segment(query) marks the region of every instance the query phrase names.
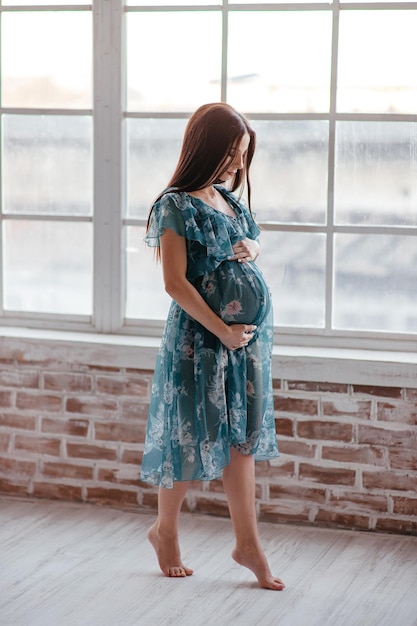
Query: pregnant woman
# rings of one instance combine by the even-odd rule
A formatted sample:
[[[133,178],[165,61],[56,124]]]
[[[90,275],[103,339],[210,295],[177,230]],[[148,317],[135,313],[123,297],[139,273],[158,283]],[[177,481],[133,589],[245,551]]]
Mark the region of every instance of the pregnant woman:
[[[142,469],[142,480],[158,485],[158,516],[148,535],[157,555],[161,569],[166,576],[185,577],[193,573],[181,560],[178,538],[178,517],[190,481],[222,478],[236,539],[232,556],[237,562],[253,571],[262,587],[281,591],[285,585],[270,570],[259,540],[255,504],[255,461],[272,459],[278,455],[274,422],[271,373],[273,325],[270,293],[261,272],[254,263],[259,251],[257,240],[260,231],[249,210],[232,192],[247,183],[248,204],[250,208],[250,188],[249,169],[255,149],[255,134],[246,118],[224,102],[201,106],[188,121],[178,164],[167,189],[158,197],[151,210],[146,237],[148,245],[158,248],[166,291],[173,298],[155,368]]]

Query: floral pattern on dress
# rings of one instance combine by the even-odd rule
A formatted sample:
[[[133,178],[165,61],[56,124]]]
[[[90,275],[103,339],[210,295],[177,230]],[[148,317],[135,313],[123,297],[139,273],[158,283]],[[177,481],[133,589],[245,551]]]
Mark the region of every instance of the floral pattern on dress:
[[[256,324],[257,328],[248,346],[231,352],[211,333],[187,314],[176,302],[172,300],[155,366],[141,474],[142,480],[169,488],[178,480],[212,480],[220,477],[223,469],[229,462],[231,446],[243,454],[253,454],[256,460],[266,460],[278,456],[274,419],[271,368],[273,325],[271,297],[262,274],[254,262],[244,263],[228,260],[233,254],[233,245],[246,237],[257,239],[259,229],[244,204],[222,187],[217,187],[237,214],[234,218],[219,212],[185,192],[168,191],[154,204],[146,241],[151,246],[158,246],[164,229],[171,228],[186,239],[187,257],[187,277],[212,309],[227,323],[241,323]]]

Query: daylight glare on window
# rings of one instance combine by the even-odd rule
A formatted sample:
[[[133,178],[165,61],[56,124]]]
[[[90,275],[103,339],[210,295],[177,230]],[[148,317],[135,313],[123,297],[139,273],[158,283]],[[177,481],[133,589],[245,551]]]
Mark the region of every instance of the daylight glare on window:
[[[165,320],[170,300],[164,291],[160,267],[143,242],[148,212],[155,197],[166,187],[177,162],[187,118],[203,103],[224,100],[246,115],[257,134],[257,150],[251,167],[252,207],[262,231],[259,263],[272,289],[277,333],[292,335],[308,333],[330,339],[364,333],[391,336],[416,334],[417,200],[417,2],[298,3],[201,0],[129,0],[123,1],[3,0],[0,4],[1,30],[1,236],[0,319],[11,320],[14,314],[41,324],[44,316],[58,327],[66,317],[81,327],[100,330],[101,311],[113,319],[112,328],[124,333],[127,325],[140,333],[148,324]],[[110,182],[111,198],[100,192],[104,181]],[[114,292],[121,300],[114,306]]]

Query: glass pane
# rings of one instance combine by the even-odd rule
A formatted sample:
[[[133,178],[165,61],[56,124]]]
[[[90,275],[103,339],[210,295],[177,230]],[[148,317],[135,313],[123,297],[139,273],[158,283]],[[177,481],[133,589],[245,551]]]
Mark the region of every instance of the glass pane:
[[[20,11],[18,12],[3,12],[2,20],[2,105],[12,107],[86,108],[92,108],[92,33],[91,12],[87,11],[58,12],[40,11]]]
[[[323,224],[326,219],[327,196],[328,122],[316,121],[253,121],[252,124],[257,134],[257,144],[255,156],[251,168],[252,196],[253,208],[259,221],[274,221],[284,223],[300,223]]]
[[[308,112],[329,111],[331,42],[331,12],[293,12],[289,11],[275,12],[265,12],[238,12],[230,14],[228,61],[228,101],[239,110],[258,112]]]
[[[337,234],[335,240],[334,326],[339,329],[352,330],[417,333],[417,248],[415,238],[410,236],[343,234]]]
[[[338,83],[337,107],[339,111],[354,112],[415,113],[417,99],[417,74],[415,70],[415,60],[417,56],[417,10],[394,11],[390,10],[376,11],[341,11],[340,17]]]
[[[128,216],[133,217],[144,217],[148,215],[150,207],[154,199],[167,185],[173,173],[179,157],[184,132],[187,120],[131,119],[126,121],[127,131],[128,159]]]
[[[221,12],[185,12],[127,13],[127,61],[128,109],[144,111],[192,111],[203,103],[220,100],[221,50]]]
[[[5,220],[4,227],[4,304],[6,309],[14,311],[92,315],[92,225],[88,223],[81,223],[15,220]]]
[[[27,213],[66,215],[92,215],[92,127],[90,118],[80,116],[4,115],[2,124],[3,192],[3,209],[5,213]]]
[[[417,225],[417,124],[404,122],[339,122],[336,128],[335,210],[336,222],[344,224],[399,225]]]
[[[130,318],[153,319],[166,319],[171,300],[164,288],[161,264],[157,262],[154,253],[154,249],[148,247],[143,241],[146,232],[144,227],[127,227],[127,287],[126,316]]]
[[[257,263],[262,270],[271,289],[274,305],[275,325],[287,326],[324,328],[325,318],[325,236],[321,234],[277,232],[263,231],[260,240],[261,250]]]

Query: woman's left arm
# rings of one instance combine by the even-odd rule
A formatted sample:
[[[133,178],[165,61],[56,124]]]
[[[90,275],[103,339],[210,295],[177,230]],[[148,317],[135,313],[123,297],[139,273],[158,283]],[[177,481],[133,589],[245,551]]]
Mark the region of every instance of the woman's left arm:
[[[255,260],[259,254],[260,248],[259,243],[255,240],[246,238],[236,243],[233,247],[234,254],[235,255],[228,260],[237,260],[238,262],[245,263]]]

